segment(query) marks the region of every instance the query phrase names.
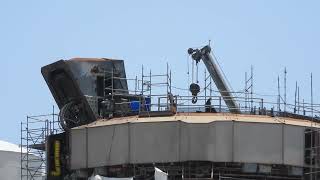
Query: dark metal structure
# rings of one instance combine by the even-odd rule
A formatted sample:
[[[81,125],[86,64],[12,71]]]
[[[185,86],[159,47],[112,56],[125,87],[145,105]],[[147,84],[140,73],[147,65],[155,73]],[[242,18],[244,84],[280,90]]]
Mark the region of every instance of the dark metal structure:
[[[61,60],[46,66],[42,67],[41,71],[43,76],[46,81],[51,92],[60,110],[60,117],[61,125],[66,131],[70,128],[89,123],[94,121],[98,118],[108,118],[112,116],[119,116],[119,110],[124,113],[129,111],[128,106],[119,104],[115,106],[115,102],[120,102],[124,99],[138,99],[138,96],[129,96],[124,65],[123,60],[84,58],[77,58],[66,61]]]

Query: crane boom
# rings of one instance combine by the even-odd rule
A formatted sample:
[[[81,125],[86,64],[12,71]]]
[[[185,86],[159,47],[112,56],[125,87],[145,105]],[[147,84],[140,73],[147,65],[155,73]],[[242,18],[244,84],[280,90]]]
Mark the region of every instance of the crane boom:
[[[189,48],[188,52],[197,63],[202,59],[202,60],[210,74],[218,89],[230,112],[233,113],[240,113],[240,110],[237,104],[237,103],[232,95],[228,86],[224,79],[220,70],[214,59],[210,54],[211,50],[210,46],[207,45],[200,49],[195,49]]]

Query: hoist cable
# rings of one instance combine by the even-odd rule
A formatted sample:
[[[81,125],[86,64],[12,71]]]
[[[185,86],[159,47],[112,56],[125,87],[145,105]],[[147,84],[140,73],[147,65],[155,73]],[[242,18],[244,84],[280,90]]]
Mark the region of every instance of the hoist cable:
[[[199,76],[198,67],[198,63],[196,63],[196,83],[199,83],[198,76]]]
[[[192,84],[194,81],[194,61],[192,59]]]

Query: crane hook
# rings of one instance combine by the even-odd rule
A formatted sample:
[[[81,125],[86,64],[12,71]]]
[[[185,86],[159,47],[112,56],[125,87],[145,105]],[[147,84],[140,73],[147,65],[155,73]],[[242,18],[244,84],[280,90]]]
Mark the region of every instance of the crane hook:
[[[200,91],[200,86],[198,84],[194,83],[190,84],[190,85],[189,89],[193,97],[192,98],[192,102],[193,104],[197,103],[198,98],[197,97],[197,96]]]

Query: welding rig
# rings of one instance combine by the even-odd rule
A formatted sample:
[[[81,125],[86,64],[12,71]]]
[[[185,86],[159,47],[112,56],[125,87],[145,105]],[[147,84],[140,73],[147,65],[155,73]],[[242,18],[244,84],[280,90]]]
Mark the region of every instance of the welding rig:
[[[59,112],[41,116],[27,116],[27,122],[21,123],[21,148],[28,148],[28,153],[21,157],[22,170],[21,179],[36,179],[44,174],[47,180],[60,180],[87,179],[93,174],[116,178],[131,177],[137,180],[153,179],[154,166],[167,173],[170,180],[212,180],[229,179],[282,180],[319,179],[320,148],[319,121],[320,104],[308,103],[301,99],[297,87],[295,104],[287,103],[286,95],[275,95],[275,102],[253,92],[253,68],[250,74],[245,76],[245,89],[238,92],[232,91],[209,45],[199,48],[189,48],[188,52],[192,66],[192,80],[188,88],[179,88],[172,85],[172,74],[168,65],[165,74],[155,74],[142,68],[141,77],[127,78],[123,60],[100,58],[76,58],[68,60],[61,60],[43,67],[41,72],[60,110]],[[206,68],[203,81],[204,87],[200,87],[198,76],[198,66],[202,62]],[[30,166],[31,161],[39,161],[42,166],[36,167]],[[27,159],[30,152],[40,159]],[[177,91],[186,93],[178,94]]]

